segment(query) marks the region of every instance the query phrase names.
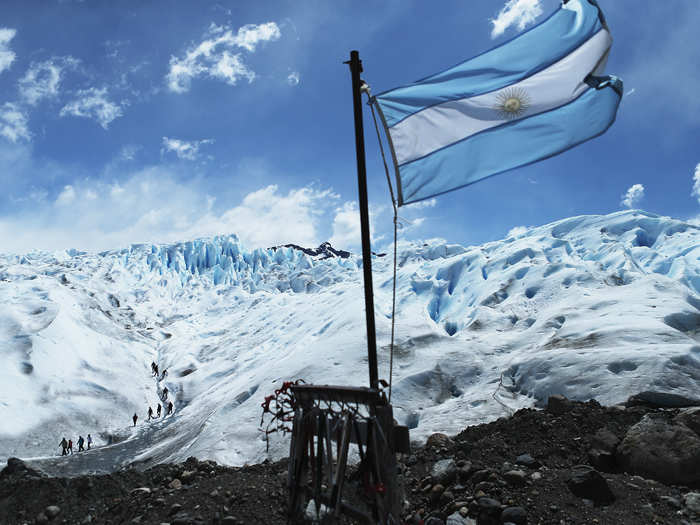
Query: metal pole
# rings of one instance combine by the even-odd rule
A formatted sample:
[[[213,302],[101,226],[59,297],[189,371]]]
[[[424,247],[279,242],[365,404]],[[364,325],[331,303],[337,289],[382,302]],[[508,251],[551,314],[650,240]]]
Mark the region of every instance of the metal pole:
[[[352,76],[352,84],[356,146],[358,183],[363,263],[366,315],[370,388],[378,388],[378,380],[375,325],[373,295],[373,287],[371,265],[371,252],[365,156],[361,90],[361,78],[362,66],[358,51],[353,50],[350,54],[349,64]]]

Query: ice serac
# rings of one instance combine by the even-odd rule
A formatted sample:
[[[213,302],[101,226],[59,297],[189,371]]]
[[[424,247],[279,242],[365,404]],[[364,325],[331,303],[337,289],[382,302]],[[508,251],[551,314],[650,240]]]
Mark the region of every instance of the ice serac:
[[[95,255],[77,251],[0,256],[0,395],[0,457],[53,454],[61,437],[91,432],[101,445],[104,469],[136,460],[149,463],[182,459],[194,455],[236,465],[267,457],[259,426],[261,400],[287,379],[303,378],[308,382],[365,385],[367,380],[361,257],[324,245],[312,250],[292,245],[248,251],[234,234],[167,245],[142,244]],[[615,404],[640,391],[654,390],[700,398],[700,229],[690,223],[637,211],[627,211],[604,216],[573,217],[479,246],[465,247],[440,241],[399,244],[394,392],[396,418],[412,427],[412,439],[420,439],[434,432],[456,433],[466,425],[493,419],[521,407],[541,404],[552,393]],[[388,376],[392,260],[378,257],[373,260],[380,377]],[[167,385],[177,409],[172,417],[130,428],[130,416],[136,411],[144,420],[147,407],[158,403],[157,389]],[[148,369],[152,360],[170,372],[158,387]],[[274,457],[285,455],[288,441],[275,436],[269,453]]]

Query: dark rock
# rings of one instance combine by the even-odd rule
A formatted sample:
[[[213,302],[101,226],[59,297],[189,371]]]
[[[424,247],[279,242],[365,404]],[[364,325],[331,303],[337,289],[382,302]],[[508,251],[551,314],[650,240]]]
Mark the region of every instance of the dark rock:
[[[523,486],[526,482],[526,473],[521,470],[511,470],[504,473],[503,477],[508,484],[515,486]]]
[[[614,452],[620,442],[619,438],[607,428],[603,428],[596,432],[591,441],[592,448],[608,452]]]
[[[445,525],[445,523],[442,519],[432,516],[434,517],[430,517],[423,523],[426,525]]]
[[[528,453],[519,456],[515,459],[516,464],[528,467],[529,468],[538,468],[542,465]]]
[[[494,499],[483,497],[477,501],[478,506],[477,525],[501,525],[500,517],[502,512],[502,507],[500,502]]]
[[[618,449],[618,457],[622,465],[631,472],[669,484],[691,484],[700,481],[700,437],[684,425],[670,423],[663,418],[646,415],[636,424],[629,429]]]
[[[40,472],[30,468],[19,458],[12,457],[8,458],[6,467],[0,472],[0,479],[9,476],[20,476],[43,477],[45,476]]]
[[[178,504],[179,503],[174,503],[171,507],[169,513],[169,515],[173,515],[180,511],[182,509],[182,505]]]
[[[695,407],[700,406],[700,400],[689,398],[675,394],[651,391],[644,391],[630,397],[625,404],[628,406],[646,406],[656,408],[676,408]]]
[[[555,415],[561,415],[568,412],[572,409],[572,402],[568,399],[562,395],[556,395],[549,396],[546,410],[551,413]]]
[[[674,422],[685,425],[692,430],[697,434],[700,435],[700,407],[694,407],[681,410],[678,415],[674,418]]]
[[[429,494],[429,498],[432,504],[436,504],[440,499],[442,495],[445,490],[444,486],[440,484],[435,484],[431,489]]]
[[[477,471],[472,474],[471,478],[473,483],[478,483],[487,479],[491,473],[491,471],[487,469],[483,469]]]
[[[504,508],[501,515],[501,521],[504,523],[510,522],[516,525],[527,525],[527,515],[526,510],[522,507],[514,506]]]
[[[45,524],[49,522],[49,518],[42,512],[37,515],[35,522],[37,524]]]
[[[55,505],[49,505],[51,506],[47,506],[44,512],[49,519],[52,519],[56,517],[61,511],[60,507],[59,507]]]
[[[567,483],[569,490],[575,495],[581,498],[589,499],[597,505],[607,505],[613,502],[615,498],[606,481],[596,470],[587,465],[577,465],[572,468],[571,475]]]
[[[591,465],[598,470],[605,472],[615,472],[618,466],[615,455],[613,452],[606,451],[598,449],[590,449],[588,452],[588,458]]]

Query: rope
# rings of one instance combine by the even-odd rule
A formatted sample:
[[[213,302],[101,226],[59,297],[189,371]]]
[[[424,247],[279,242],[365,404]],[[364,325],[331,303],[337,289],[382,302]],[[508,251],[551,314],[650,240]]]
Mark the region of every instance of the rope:
[[[397,206],[385,153],[378,126],[374,105],[376,101],[371,95],[371,90],[367,84],[363,83],[361,89],[367,93],[368,99],[368,104],[370,107],[377,138],[385,171],[394,213],[393,220],[393,275],[392,298],[391,332],[390,353],[389,388],[388,402],[391,403],[393,372],[393,362],[394,350],[395,328],[396,298],[397,258],[397,241],[398,219],[398,210]]]

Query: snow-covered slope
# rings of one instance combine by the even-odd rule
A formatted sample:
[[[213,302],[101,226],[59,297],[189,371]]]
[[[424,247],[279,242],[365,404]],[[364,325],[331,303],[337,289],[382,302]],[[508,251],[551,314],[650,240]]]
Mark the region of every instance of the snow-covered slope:
[[[96,454],[106,469],[131,460],[154,461],[179,460],[194,455],[236,465],[266,458],[264,438],[258,430],[261,400],[285,380],[300,378],[312,383],[367,385],[363,292],[359,257],[313,256],[293,247],[248,252],[233,235],[171,245],[137,245],[96,255],[76,252],[0,257],[0,460],[10,455],[35,456],[57,454],[60,437],[91,433],[103,447],[109,441],[123,441]],[[393,391],[396,418],[412,427],[411,439],[420,439],[435,431],[454,433],[468,424],[494,419],[520,407],[537,404],[553,393],[614,404],[641,390],[660,390],[700,397],[700,229],[684,222],[632,210],[606,216],[580,216],[532,229],[518,236],[470,248],[438,241],[400,244]],[[380,367],[380,377],[388,378],[392,259],[378,256],[373,261]],[[167,386],[176,405],[173,417],[146,424],[146,407],[156,405],[158,389]],[[160,384],[149,374],[152,359],[170,373]],[[287,440],[273,435],[271,455],[286,455]],[[135,410],[141,418],[135,430],[129,426]],[[82,460],[81,468],[96,469],[95,460]]]

